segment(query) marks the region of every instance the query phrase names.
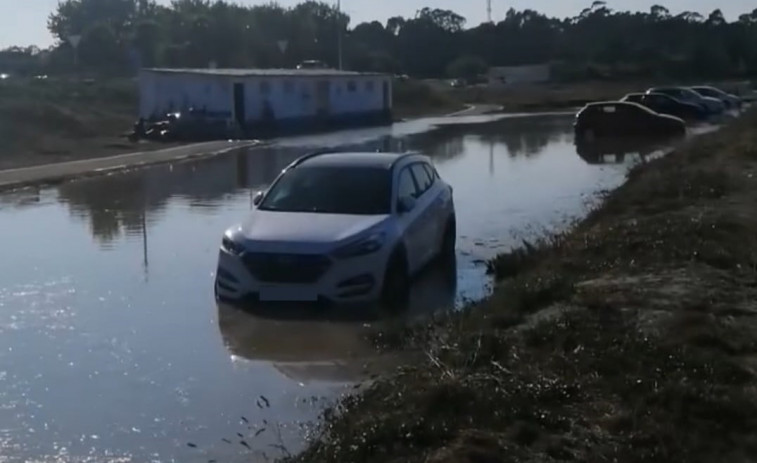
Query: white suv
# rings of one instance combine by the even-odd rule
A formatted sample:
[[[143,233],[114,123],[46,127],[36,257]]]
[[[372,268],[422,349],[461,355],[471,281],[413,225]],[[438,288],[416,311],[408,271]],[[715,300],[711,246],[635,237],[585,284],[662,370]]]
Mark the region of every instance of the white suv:
[[[352,303],[382,300],[389,303],[396,302],[407,296],[410,278],[437,257],[455,257],[456,227],[452,188],[442,181],[427,156],[412,154],[320,152],[302,157],[287,167],[265,192],[258,193],[254,200],[255,207],[245,222],[226,231],[221,244],[215,287],[217,298],[226,301],[272,302],[276,301]]]

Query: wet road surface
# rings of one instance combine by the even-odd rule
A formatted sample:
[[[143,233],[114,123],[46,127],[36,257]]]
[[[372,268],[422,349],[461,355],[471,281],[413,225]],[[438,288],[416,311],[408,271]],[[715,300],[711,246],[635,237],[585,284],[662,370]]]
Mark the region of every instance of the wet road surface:
[[[132,172],[82,180],[47,189],[29,189],[0,196],[0,461],[54,462],[153,461],[159,462],[258,461],[281,456],[283,446],[295,452],[324,407],[352,389],[355,380],[393,364],[396,359],[378,357],[364,336],[371,327],[358,323],[338,323],[297,318],[281,320],[255,317],[228,307],[216,305],[211,292],[217,252],[223,231],[249,211],[254,192],[272,180],[289,162],[314,147],[349,145],[356,149],[421,150],[432,157],[442,176],[454,186],[460,236],[456,270],[432,269],[414,287],[409,315],[422,315],[484,297],[490,289],[482,261],[532,235],[583,214],[601,191],[620,185],[629,165],[639,160],[639,153],[655,154],[656,146],[607,147],[577,151],[573,141],[570,116],[550,115],[496,120],[492,117],[460,118],[450,121],[415,121],[386,128],[280,140],[273,146],[196,162],[157,166]],[[428,130],[434,122],[446,122],[443,128]]]

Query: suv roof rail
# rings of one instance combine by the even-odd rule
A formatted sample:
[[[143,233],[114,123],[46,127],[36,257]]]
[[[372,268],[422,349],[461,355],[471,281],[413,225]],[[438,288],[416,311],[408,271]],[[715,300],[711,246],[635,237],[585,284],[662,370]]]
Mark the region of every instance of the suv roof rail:
[[[289,165],[286,169],[294,168],[300,165],[304,162],[312,158],[322,155],[326,154],[330,154],[340,152],[336,149],[320,149],[322,150],[317,150],[306,154],[298,158]]]
[[[419,151],[410,151],[408,152],[402,153],[398,155],[396,159],[394,160],[393,161],[391,165],[391,169],[394,169],[397,164],[405,159],[415,156],[422,156],[423,154]]]

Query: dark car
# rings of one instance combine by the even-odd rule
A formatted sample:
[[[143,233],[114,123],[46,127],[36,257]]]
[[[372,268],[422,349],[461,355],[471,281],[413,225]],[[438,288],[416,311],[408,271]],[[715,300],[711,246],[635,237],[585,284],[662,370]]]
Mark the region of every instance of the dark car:
[[[577,140],[592,140],[596,138],[636,136],[674,136],[686,133],[686,126],[684,121],[677,117],[657,113],[646,107],[635,102],[601,102],[591,103],[584,107],[576,116],[574,127]]]
[[[701,95],[717,99],[723,101],[727,108],[733,110],[740,110],[743,104],[741,98],[714,87],[710,86],[693,86],[692,89]]]
[[[326,69],[329,67],[324,62],[317,60],[305,60],[298,64],[297,67],[298,70],[317,69]]]
[[[637,103],[647,107],[661,114],[666,114],[681,118],[686,121],[701,121],[707,119],[708,113],[705,109],[698,105],[681,101],[671,96],[660,93],[633,93],[625,96],[621,101]]]
[[[711,115],[718,115],[723,113],[726,108],[725,103],[718,99],[702,95],[690,88],[686,87],[678,87],[673,86],[669,87],[657,87],[647,90],[646,94],[657,93],[666,94],[684,102],[700,105]]]

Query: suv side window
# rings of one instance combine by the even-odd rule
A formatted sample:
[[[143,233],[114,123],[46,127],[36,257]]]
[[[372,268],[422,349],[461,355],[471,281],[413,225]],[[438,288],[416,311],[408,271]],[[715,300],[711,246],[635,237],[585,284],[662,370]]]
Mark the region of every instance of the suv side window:
[[[417,182],[418,186],[418,190],[416,198],[421,196],[429,190],[434,183],[434,179],[430,176],[428,172],[424,167],[422,163],[416,163],[411,166],[412,172]]]
[[[418,197],[417,192],[418,191],[415,180],[410,170],[410,167],[405,167],[400,173],[398,179],[398,190],[397,197],[399,201],[405,198],[413,198],[413,199]]]
[[[427,171],[433,182],[435,183],[437,179],[441,178],[440,177],[438,173],[434,167],[429,164],[423,164],[424,167]]]
[[[652,95],[651,94],[650,99],[653,104],[661,106],[665,106],[668,100],[665,98],[661,96],[656,95]]]

